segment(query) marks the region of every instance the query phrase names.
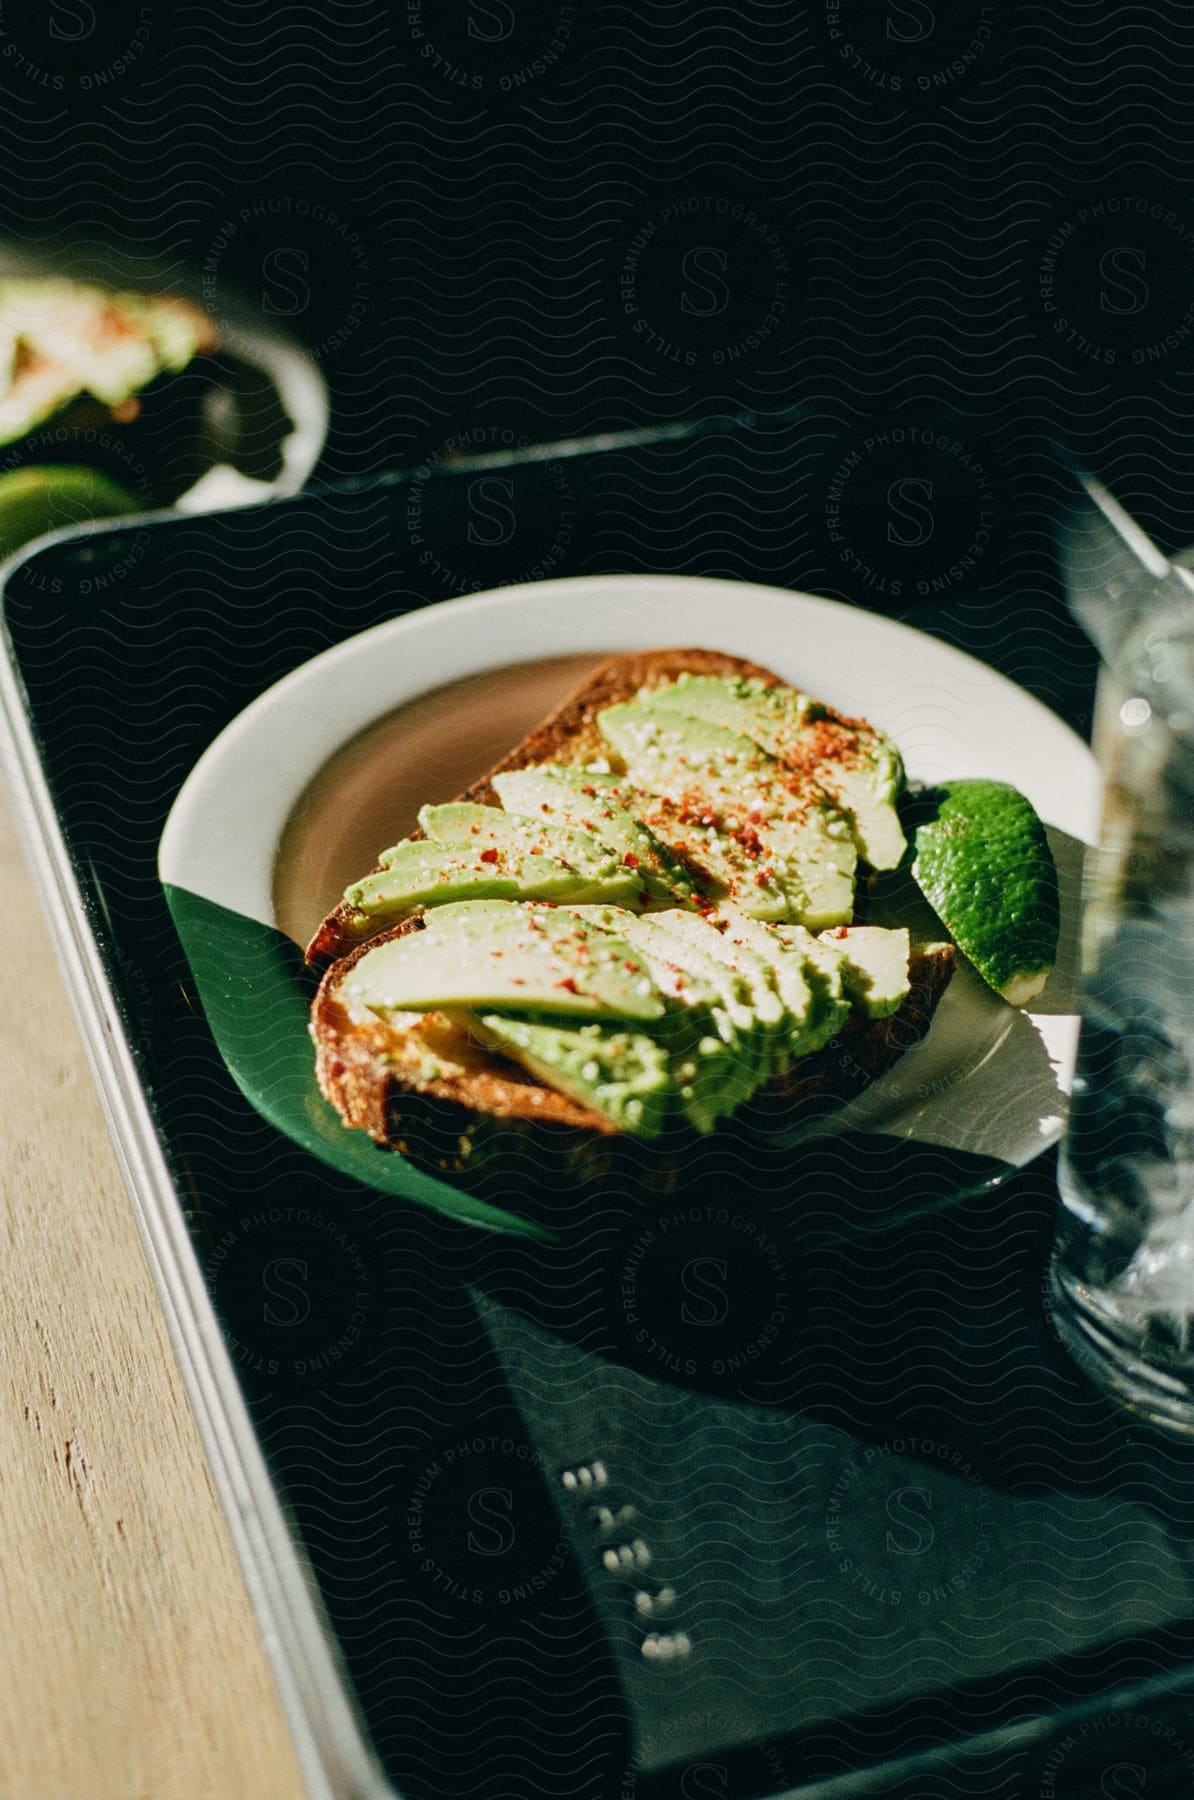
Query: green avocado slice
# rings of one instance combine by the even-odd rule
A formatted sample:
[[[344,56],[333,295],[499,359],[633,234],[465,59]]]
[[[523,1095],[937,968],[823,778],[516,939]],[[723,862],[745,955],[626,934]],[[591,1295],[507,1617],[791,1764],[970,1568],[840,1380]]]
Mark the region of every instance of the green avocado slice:
[[[597,717],[602,733],[634,782],[678,810],[677,820],[713,837],[723,864],[718,873],[731,900],[753,916],[801,922],[811,929],[847,922],[853,915],[856,852],[847,819],[814,784],[786,780],[782,766],[749,738],[700,720],[633,702],[605,709]]]
[[[706,1133],[768,1078],[764,1035],[751,1008],[746,985],[736,973],[666,929],[666,921],[675,915],[667,911],[632,917],[604,907],[580,907],[577,913],[599,927],[621,933],[642,956],[670,1010],[658,1029],[669,1046],[677,1097],[685,1117],[699,1132]]]
[[[875,1019],[887,1017],[899,1010],[909,991],[910,936],[906,928],[893,929],[873,926],[857,926],[836,929],[821,935],[819,943],[841,957],[844,993],[869,1017]]]
[[[652,921],[677,941],[679,958],[699,956],[704,964],[711,962],[735,977],[760,1041],[759,1075],[763,1082],[786,1065],[790,1020],[767,962],[746,945],[731,943],[711,924],[695,913],[671,911],[654,915]]]
[[[540,820],[502,809],[468,802],[455,802],[436,806],[424,806],[417,817],[421,829],[437,843],[470,846],[476,851],[494,846],[518,854],[529,853],[558,860],[576,872],[588,884],[584,898],[626,906],[636,905],[643,886],[635,871],[620,863],[617,855],[589,833],[552,820]]]
[[[664,1045],[644,1033],[627,1030],[625,1026],[595,1022],[569,1026],[539,1018],[487,1013],[466,1015],[469,1031],[483,1044],[516,1061],[545,1084],[604,1114],[623,1130],[646,1139],[659,1137],[675,1095],[669,1054]]]
[[[367,951],[346,975],[341,988],[345,1001],[381,1013],[435,1010],[447,1007],[505,1008],[618,1019],[655,1020],[665,1011],[645,963],[623,939],[592,927],[565,908],[490,902],[474,905],[456,902],[430,912],[424,929],[391,939]]]
[[[702,1006],[714,1013],[723,1036],[728,1043],[743,1043],[757,1036],[759,1023],[751,1006],[748,986],[737,973],[698,948],[686,944],[683,938],[667,928],[668,913],[655,913],[628,920],[623,932],[651,969],[656,984],[667,999],[682,1007]]]
[[[523,848],[475,848],[410,839],[382,853],[383,868],[345,890],[345,904],[376,922],[395,923],[417,910],[438,908],[449,902],[474,899],[567,901],[587,897],[591,883],[558,859],[534,855]]]
[[[733,969],[669,928],[665,921],[672,917],[695,918],[692,914],[662,913],[636,917],[627,928],[627,937],[645,959],[657,986],[679,1015],[673,1027],[672,1047],[678,1093],[684,1114],[699,1132],[709,1132],[720,1118],[730,1114],[771,1076],[771,1033],[752,1007],[749,984]]]
[[[785,686],[770,686],[758,679],[706,677],[682,674],[675,683],[652,691],[645,707],[701,720],[750,739],[773,757],[818,783],[839,805],[850,822],[858,852],[876,869],[895,868],[905,852],[906,842],[895,803],[904,781],[903,763],[892,740],[862,721],[845,719],[796,690]]]
[[[843,976],[844,959],[825,940],[816,937],[801,926],[778,926],[770,929],[791,949],[799,953],[804,960],[807,977],[814,993],[814,1005],[799,1042],[799,1054],[811,1054],[825,1047],[841,1028],[850,1014],[850,1002],[846,995]]]
[[[828,986],[798,943],[788,943],[780,933],[738,909],[727,905],[709,921],[716,925],[725,942],[740,952],[750,950],[767,969],[786,1008],[789,1024],[786,1048],[790,1059],[807,1054],[810,1048],[819,1047],[818,1035],[831,1002]],[[804,928],[791,928],[798,933]]]
[[[613,776],[561,765],[544,764],[498,774],[491,779],[505,809],[583,832],[602,843],[641,878],[642,891],[651,899],[671,903],[691,901],[698,891],[692,877],[664,843],[641,820]]]
[[[895,869],[906,853],[907,845],[895,802],[904,784],[904,768],[899,753],[888,738],[855,722],[840,722],[824,712],[810,720],[806,728],[810,742],[803,754],[810,758],[810,771],[849,818],[858,852],[876,870]],[[799,750],[789,759],[795,761]]]

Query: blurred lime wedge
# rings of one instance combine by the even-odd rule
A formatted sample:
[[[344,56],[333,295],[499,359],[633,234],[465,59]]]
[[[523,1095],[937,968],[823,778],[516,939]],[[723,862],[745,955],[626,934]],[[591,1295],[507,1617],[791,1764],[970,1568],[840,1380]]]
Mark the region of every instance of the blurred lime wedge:
[[[1055,962],[1059,927],[1058,878],[1043,824],[1030,802],[1011,785],[986,779],[958,779],[912,795],[908,820],[914,852],[911,874],[956,943],[986,982],[1013,1005],[1024,1005],[1040,993]]]
[[[133,513],[144,509],[143,501],[91,468],[62,465],[38,466],[30,465],[0,475],[0,558],[8,557],[25,544],[41,535],[90,521]]]

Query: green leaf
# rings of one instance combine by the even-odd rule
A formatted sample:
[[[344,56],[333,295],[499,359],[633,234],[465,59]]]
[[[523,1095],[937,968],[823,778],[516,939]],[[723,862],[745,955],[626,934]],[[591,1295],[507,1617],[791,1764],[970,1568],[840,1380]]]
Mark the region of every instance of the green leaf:
[[[362,1132],[347,1128],[320,1092],[314,1075],[314,1051],[308,1028],[311,989],[298,948],[281,933],[179,887],[165,884],[165,897],[188,960],[203,1009],[221,1055],[242,1093],[272,1125],[326,1164],[372,1188],[476,1226],[551,1241],[554,1234],[533,1221],[474,1197],[412,1165],[398,1153],[382,1149]]]

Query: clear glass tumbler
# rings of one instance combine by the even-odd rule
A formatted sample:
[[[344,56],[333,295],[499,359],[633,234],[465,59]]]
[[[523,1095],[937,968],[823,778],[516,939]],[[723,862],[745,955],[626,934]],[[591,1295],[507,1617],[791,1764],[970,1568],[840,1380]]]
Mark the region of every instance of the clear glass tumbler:
[[[1194,1438],[1194,595],[1173,584],[1145,611],[1101,676],[1094,743],[1107,782],[1099,847],[1088,853],[1084,877],[1083,1012],[1069,1126],[1060,1163],[1062,1206],[1050,1277],[1055,1324],[1075,1360],[1100,1384],[1157,1424]]]

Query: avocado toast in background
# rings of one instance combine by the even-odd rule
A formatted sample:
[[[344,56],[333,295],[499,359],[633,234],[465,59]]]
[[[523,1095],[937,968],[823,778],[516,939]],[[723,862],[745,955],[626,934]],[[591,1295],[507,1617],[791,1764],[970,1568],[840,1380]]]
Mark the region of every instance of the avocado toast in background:
[[[542,1172],[598,1168],[612,1150],[650,1157],[665,1179],[678,1177],[686,1142],[856,1094],[923,1036],[953,968],[953,946],[857,923],[873,867],[894,867],[906,849],[895,804],[904,777],[897,751],[880,733],[802,696],[764,668],[718,652],[680,648],[613,657],[455,803],[423,808],[419,831],[388,852],[319,927],[307,956],[324,974],[311,1014],[320,1087],[348,1124],[445,1172],[464,1178],[522,1147]]]
[[[65,277],[13,276],[0,278],[0,447],[10,447],[47,424],[87,427],[128,427],[139,417],[150,389],[158,379],[178,374],[218,345],[217,326],[201,307],[178,296],[121,292]],[[56,461],[44,446],[38,446],[38,460]]]
[[[0,276],[0,557],[9,555],[35,536],[89,520],[120,516],[171,503],[216,458],[215,411],[209,405],[220,370],[220,330],[203,308],[178,295],[118,291],[70,277],[28,274]]]

